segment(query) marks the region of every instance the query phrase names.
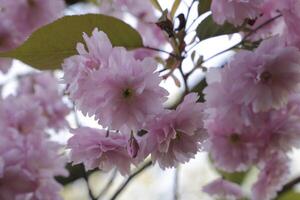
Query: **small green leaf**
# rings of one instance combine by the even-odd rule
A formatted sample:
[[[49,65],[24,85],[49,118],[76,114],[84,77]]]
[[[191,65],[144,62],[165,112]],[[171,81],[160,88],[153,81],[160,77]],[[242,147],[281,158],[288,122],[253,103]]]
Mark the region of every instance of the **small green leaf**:
[[[157,1],[159,0],[151,0],[151,2],[154,7],[161,12],[163,12],[163,10],[159,2]]]
[[[290,191],[284,193],[275,199],[278,200],[299,200],[300,198],[300,193],[295,192],[294,190],[290,190]]]
[[[199,16],[209,11],[210,9],[211,4],[212,0],[199,0],[198,9],[198,14]]]
[[[9,57],[18,59],[40,70],[59,69],[64,59],[70,56],[77,54],[76,49],[76,44],[79,42],[83,42],[82,34],[85,32],[90,35],[94,28],[98,28],[102,31],[106,33],[114,46],[122,46],[131,49],[138,48],[143,46],[142,39],[138,32],[122,21],[112,17],[98,14],[86,14],[88,15],[68,16],[64,17],[39,29],[30,36],[28,40],[23,43],[20,47],[10,51],[0,53],[0,57]]]
[[[220,173],[218,174],[221,174],[224,179],[235,183],[239,184],[239,185],[243,183],[244,180],[248,173],[248,171],[244,172],[238,172],[230,173],[219,170],[216,170]]]
[[[181,0],[175,0],[171,9],[171,12],[170,12],[172,19],[174,17],[177,10],[181,2]]]
[[[201,41],[209,38],[212,37],[229,34],[232,34],[238,32],[238,28],[237,28],[232,25],[228,23],[226,23],[223,25],[219,25],[214,22],[211,15],[210,15],[201,22],[198,26],[196,30],[197,35]]]

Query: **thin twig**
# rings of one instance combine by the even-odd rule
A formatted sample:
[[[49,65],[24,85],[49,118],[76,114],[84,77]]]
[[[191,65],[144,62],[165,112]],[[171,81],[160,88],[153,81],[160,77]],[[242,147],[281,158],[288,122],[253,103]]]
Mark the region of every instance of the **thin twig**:
[[[240,45],[244,43],[246,40],[260,29],[265,26],[269,24],[278,18],[282,16],[282,14],[280,14],[268,20],[251,31],[246,35],[245,36],[241,41],[234,45],[222,51],[217,53],[210,57],[202,61],[202,63],[204,63],[224,53],[231,50],[236,48]],[[186,74],[186,76],[190,76],[195,70],[191,70],[190,72]],[[201,41],[197,43],[195,45],[186,52],[189,52],[191,50],[201,42]]]
[[[173,200],[178,200],[179,198],[179,191],[178,193],[179,187],[179,172],[180,168],[179,166],[175,169],[174,180],[174,184],[173,191],[174,197],[173,195]]]
[[[85,180],[87,185],[88,191],[89,196],[91,200],[97,200],[97,198],[95,198],[89,185],[89,179],[87,174],[85,170],[84,175],[84,177],[83,177]]]
[[[97,197],[97,199],[100,199],[103,195],[107,194],[106,193],[110,188],[113,184],[113,180],[114,181],[117,174],[117,170],[114,170],[112,175],[107,183],[101,191]]]
[[[123,191],[133,178],[134,178],[146,169],[152,165],[152,163],[153,162],[149,161],[147,162],[143,165],[143,166],[128,177],[124,183],[122,183],[122,184],[119,188],[114,194],[110,200],[115,200],[121,193]]]
[[[142,47],[142,48],[155,51],[164,53],[176,58],[180,60],[183,60],[184,58],[184,57],[176,55],[176,54],[170,52],[160,49],[148,46],[146,46]]]
[[[298,177],[296,178],[284,185],[284,187],[279,191],[277,196],[281,196],[280,195],[285,193],[286,192],[287,192],[292,189],[298,184],[300,183],[300,177]]]

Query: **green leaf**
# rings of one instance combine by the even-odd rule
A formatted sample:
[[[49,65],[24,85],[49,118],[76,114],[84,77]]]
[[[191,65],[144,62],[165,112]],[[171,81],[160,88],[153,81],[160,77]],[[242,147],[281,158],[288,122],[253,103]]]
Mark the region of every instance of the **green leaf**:
[[[210,9],[211,4],[212,0],[199,0],[198,9],[198,14],[199,16],[209,11]]]
[[[28,40],[24,42],[21,46],[11,51],[0,53],[0,57],[9,57],[18,59],[36,68],[41,70],[56,69],[60,68],[61,64],[65,58],[77,54],[76,49],[76,44],[83,41],[82,35],[85,31],[89,36],[95,27],[107,34],[114,46],[123,46],[129,49],[139,48],[143,46],[142,39],[138,32],[122,21],[112,17],[98,14],[86,14],[88,15],[68,16],[64,17],[54,22],[39,29],[30,36]]]
[[[220,173],[218,174],[221,174],[224,179],[235,183],[239,184],[239,185],[243,183],[244,180],[248,173],[248,171],[244,172],[240,172],[230,173],[219,170],[216,170]]]
[[[237,28],[232,25],[228,23],[226,23],[223,25],[219,25],[214,22],[211,15],[210,15],[201,22],[198,26],[196,30],[197,35],[201,41],[209,38],[212,37],[228,34],[232,34],[238,32],[238,28]]]
[[[159,0],[151,0],[151,2],[154,7],[161,12],[163,12],[163,10],[159,2],[157,1]]]
[[[300,193],[298,193],[292,190],[289,191],[284,193],[275,199],[278,200],[299,200],[300,198]]]
[[[171,9],[171,14],[170,12],[172,19],[174,17],[177,10],[181,2],[181,0],[175,0]]]

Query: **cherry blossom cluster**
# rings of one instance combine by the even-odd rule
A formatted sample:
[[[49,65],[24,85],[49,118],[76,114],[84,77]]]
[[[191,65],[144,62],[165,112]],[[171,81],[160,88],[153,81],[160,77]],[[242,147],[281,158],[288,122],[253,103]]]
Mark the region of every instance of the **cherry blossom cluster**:
[[[68,86],[67,91],[79,110],[85,114],[94,117],[105,129],[78,128],[71,132],[75,135],[68,141],[68,146],[71,150],[71,159],[77,163],[83,162],[88,170],[97,167],[105,170],[115,167],[123,174],[129,174],[131,164],[137,165],[141,161],[151,154],[152,160],[159,163],[162,168],[172,167],[188,161],[201,149],[200,144],[207,138],[202,123],[203,113],[203,105],[197,102],[198,98],[196,94],[188,94],[176,110],[163,109],[163,103],[166,99],[167,94],[166,90],[159,86],[161,79],[156,71],[156,62],[149,57],[142,60],[136,60],[133,53],[121,47],[113,47],[105,33],[95,29],[90,37],[84,33],[85,44],[78,43],[77,48],[78,54],[68,58],[63,62],[64,80]]]
[[[140,1],[142,0],[98,0],[99,6],[99,10],[101,14],[110,15],[121,19],[129,23],[132,23],[132,18],[136,21],[136,24],[133,24],[142,37],[144,45],[158,48],[162,46],[166,43],[166,39],[164,34],[159,27],[155,24],[158,20],[158,19],[155,13],[155,10],[150,0]],[[155,51],[148,50],[141,48],[134,51],[134,55],[136,59],[142,59],[148,57],[155,56]],[[127,20],[129,15],[131,20]]]
[[[260,28],[250,37],[254,40],[264,39],[274,35],[280,35],[281,40],[288,45],[296,46],[296,47],[300,48],[300,28],[298,24],[300,19],[299,8],[300,10],[300,2],[297,0],[287,0],[283,1],[277,0],[235,0],[231,1],[225,0],[213,0],[211,6],[212,14],[214,19],[217,23],[222,24],[226,21],[233,24],[237,26],[244,24],[245,20],[249,22],[247,28],[254,29]]]
[[[38,28],[44,25],[53,21],[59,17],[62,16],[65,5],[63,0],[0,0],[0,51],[7,51],[17,47],[34,31]],[[0,71],[7,73],[11,65],[12,59],[0,59]]]
[[[289,158],[287,154],[294,148],[299,148],[300,140],[299,136],[300,120],[300,98],[299,94],[300,84],[300,53],[298,44],[299,36],[298,32],[299,14],[296,10],[300,6],[299,1],[248,0],[250,1],[213,1],[212,8],[213,17],[219,24],[227,21],[236,25],[241,25],[247,18],[254,20],[254,27],[277,16],[277,19],[255,33],[255,37],[268,37],[254,51],[244,50],[239,51],[223,68],[215,68],[208,71],[207,78],[208,86],[204,91],[207,117],[204,122],[208,135],[207,149],[211,156],[215,166],[228,172],[247,171],[254,165],[261,171],[252,188],[252,200],[264,200],[273,199],[277,193],[288,180],[289,170]],[[207,193],[240,197],[243,192],[237,192],[236,187],[225,181],[218,180],[204,188]],[[220,190],[227,190],[223,194]]]
[[[65,169],[66,159],[62,153],[62,146],[55,142],[51,141],[48,134],[48,130],[52,129],[57,130],[68,126],[64,120],[69,111],[68,107],[62,102],[62,96],[57,89],[58,87],[58,81],[49,73],[41,73],[39,74],[28,74],[21,78],[17,93],[0,100],[0,195],[0,199],[11,200],[22,200],[33,199],[42,200],[46,199],[57,200],[61,199],[60,194],[61,186],[55,181],[54,177],[68,174]]]

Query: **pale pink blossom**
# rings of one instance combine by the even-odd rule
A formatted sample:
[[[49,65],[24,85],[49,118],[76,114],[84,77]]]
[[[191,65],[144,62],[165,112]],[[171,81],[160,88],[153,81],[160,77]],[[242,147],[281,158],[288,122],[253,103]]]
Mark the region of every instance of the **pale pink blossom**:
[[[84,112],[86,112],[91,115],[94,114],[99,121],[99,123],[112,129],[122,130],[127,131],[134,130],[136,131],[142,128],[145,121],[153,117],[163,109],[162,104],[165,100],[167,94],[166,90],[159,86],[161,79],[156,71],[156,63],[153,59],[147,58],[141,61],[134,59],[133,54],[120,47],[121,48],[114,48],[109,58],[109,63],[107,68],[93,72],[91,82],[93,83],[93,87],[86,92],[87,104],[81,103],[79,108]]]
[[[137,29],[142,37],[144,46],[148,46],[156,48],[158,48],[167,41],[163,32],[155,23],[148,22],[141,22],[137,24]],[[134,57],[141,60],[147,57],[154,57],[158,53],[155,51],[143,48],[139,48],[139,49],[134,50]]]
[[[129,174],[132,161],[130,156],[127,152],[127,148],[128,136],[112,132],[109,132],[105,130],[88,128],[79,128],[72,131],[74,135],[70,138],[68,142],[68,146],[71,150],[71,159],[75,165],[82,162],[87,170],[97,168],[107,171],[113,168],[117,168],[119,172],[123,175]]]
[[[222,24],[226,21],[235,25],[241,25],[244,21],[246,19],[253,19],[259,15],[260,14],[259,5],[265,0],[213,0],[211,5],[211,9],[213,17],[213,18],[217,23]]]
[[[46,127],[47,119],[43,117],[42,110],[38,103],[33,101],[30,97],[25,96],[21,96],[17,98],[13,96],[9,96],[0,102],[0,127],[5,127],[8,129],[13,129],[17,131],[21,134],[27,135],[30,134],[40,134]]]
[[[53,21],[59,17],[62,16],[65,5],[63,0],[17,0],[13,1],[9,0],[0,0],[0,4],[2,9],[1,15],[3,15],[5,19],[10,21],[10,24],[15,26],[18,32],[22,34],[24,39],[30,34],[38,28]]]
[[[197,152],[203,149],[203,144],[206,138],[206,133],[203,127],[202,121],[203,119],[203,107],[201,103],[197,103],[198,98],[197,94],[193,93],[186,96],[181,104],[178,106],[176,110],[166,110],[150,121],[146,127],[148,133],[140,139],[140,156],[145,157],[150,154],[153,161],[158,163],[162,169],[176,166],[180,163],[185,163],[195,156]]]
[[[0,179],[1,184],[0,187],[0,195],[1,199],[21,199],[19,200],[28,199],[36,194],[46,185],[52,189],[54,185],[56,189],[49,192],[49,199],[61,199],[60,194],[61,186],[54,180],[54,176],[63,175],[67,175],[66,171],[64,168],[66,161],[63,157],[58,155],[58,152],[60,147],[58,144],[51,142],[42,134],[30,135],[20,135],[17,131],[3,127],[1,127],[0,141],[0,157],[2,161],[2,167]],[[36,199],[42,199],[41,197]]]
[[[18,35],[15,30],[14,26],[7,23],[5,17],[2,16],[1,11],[1,4],[0,7],[0,52],[2,52],[10,50],[14,48],[20,43]],[[0,71],[4,73],[7,73],[9,70],[12,64],[12,59],[8,58],[1,58],[0,61]]]
[[[228,172],[243,171],[247,170],[251,166],[259,161],[261,157],[261,153],[264,149],[266,142],[263,138],[264,134],[263,130],[261,130],[254,126],[250,127],[239,125],[243,123],[242,118],[241,120],[232,122],[231,124],[226,124],[226,122],[216,120],[214,121],[206,122],[206,126],[209,136],[208,145],[208,152],[210,152],[214,165],[218,168]]]
[[[80,107],[84,105],[96,103],[97,102],[91,102],[93,99],[88,98],[87,92],[92,91],[94,87],[95,83],[91,81],[91,75],[97,70],[99,70],[108,66],[108,58],[111,53],[112,49],[112,45],[109,39],[105,33],[95,28],[89,38],[84,32],[83,36],[85,44],[81,43],[77,43],[77,51],[79,55],[72,56],[64,60],[64,62],[62,65],[64,73],[64,81],[67,85],[67,92],[72,100]],[[85,47],[86,44],[87,49]]]
[[[123,18],[125,13],[129,13],[133,16],[140,20],[145,21],[149,21],[153,22],[156,20],[155,11],[153,6],[149,0],[139,1],[141,0],[99,0],[99,4],[100,4],[99,8],[101,13],[113,16],[120,18]]]
[[[289,173],[289,160],[286,155],[280,154],[281,153],[276,153],[272,155],[270,155],[267,159],[266,157],[265,163],[260,166],[261,170],[260,175],[259,173],[258,179],[252,188],[252,199],[255,200],[269,200],[274,198],[279,190],[280,190],[287,181],[287,180]]]
[[[19,82],[18,95],[26,95],[31,97],[32,101],[36,102],[41,106],[43,115],[47,120],[47,126],[56,130],[69,126],[65,118],[69,114],[70,110],[66,104],[62,101],[63,95],[63,91],[58,87],[60,86],[58,80],[54,76],[54,75],[48,72],[43,73],[29,74],[21,78]]]
[[[299,91],[300,75],[300,53],[296,48],[283,46],[278,37],[274,37],[263,42],[261,44],[254,52],[248,51],[242,51],[238,52],[224,69],[221,69],[221,74],[216,75],[221,76],[220,80],[214,82],[214,84],[205,91],[208,101],[218,101],[218,97],[216,94],[223,88],[227,89],[222,91],[231,93],[230,97],[225,97],[232,99],[234,103],[247,105],[251,106],[254,112],[267,111],[270,109],[279,109],[287,105],[289,95],[295,92]],[[220,84],[224,84],[224,86],[218,85]]]
[[[241,187],[237,184],[219,178],[214,181],[203,187],[203,191],[211,195],[212,196],[217,197],[221,199],[228,200],[235,200],[240,199],[243,197],[243,193]]]

